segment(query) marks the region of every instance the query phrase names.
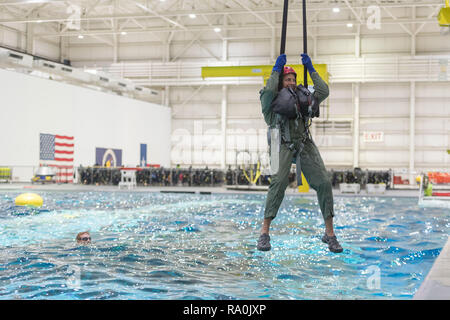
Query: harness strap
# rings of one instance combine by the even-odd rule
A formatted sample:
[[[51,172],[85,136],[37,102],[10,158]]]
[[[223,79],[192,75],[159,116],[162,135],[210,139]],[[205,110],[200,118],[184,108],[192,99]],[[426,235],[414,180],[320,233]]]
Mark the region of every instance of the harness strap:
[[[301,152],[303,151],[304,145],[302,141],[298,141],[297,145],[294,144],[294,143],[289,146],[289,149],[294,152],[294,156],[293,161],[295,158],[296,167],[297,186],[302,186],[301,167]]]
[[[302,186],[301,158],[300,154],[303,150],[304,146],[304,142],[309,138],[311,139],[311,135],[307,123],[309,118],[305,116],[305,133],[302,134],[302,138],[296,142],[291,141],[289,119],[279,114],[276,114],[276,126],[280,128],[280,133],[282,142],[287,144],[287,146],[294,154],[293,161],[293,164],[295,160],[296,167],[297,185]],[[295,121],[296,128],[298,125],[298,121],[301,117],[297,117]]]

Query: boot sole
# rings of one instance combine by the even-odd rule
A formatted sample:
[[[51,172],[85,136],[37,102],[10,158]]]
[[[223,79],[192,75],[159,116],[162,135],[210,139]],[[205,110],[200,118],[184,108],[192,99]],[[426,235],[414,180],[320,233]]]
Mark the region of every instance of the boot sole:
[[[335,250],[331,250],[329,247],[330,252],[337,253],[342,253],[343,251],[343,249]],[[325,241],[324,240],[322,237],[322,242],[326,244],[329,244]]]

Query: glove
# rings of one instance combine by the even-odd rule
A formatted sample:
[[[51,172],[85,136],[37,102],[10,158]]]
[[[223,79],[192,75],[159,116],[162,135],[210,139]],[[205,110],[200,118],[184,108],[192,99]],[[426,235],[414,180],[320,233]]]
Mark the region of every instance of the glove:
[[[303,53],[302,55],[301,53],[302,60],[302,64],[306,66],[307,69],[310,74],[316,71],[313,66],[312,62],[309,56],[308,55]]]
[[[285,54],[281,54],[277,59],[272,71],[276,71],[280,73],[282,72],[283,68],[286,63],[286,56]]]

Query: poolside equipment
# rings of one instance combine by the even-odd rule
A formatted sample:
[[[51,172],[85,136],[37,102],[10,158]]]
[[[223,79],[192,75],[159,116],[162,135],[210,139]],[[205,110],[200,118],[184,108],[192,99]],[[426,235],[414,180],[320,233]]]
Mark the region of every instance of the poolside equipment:
[[[122,168],[120,169],[121,175],[121,180],[118,185],[119,190],[122,187],[127,187],[129,190],[137,186],[136,179],[136,173],[137,171],[141,171],[143,169],[137,168]]]
[[[18,206],[22,206],[41,207],[43,204],[43,199],[38,194],[32,193],[24,193],[15,198],[15,205]]]
[[[367,194],[384,194],[386,190],[386,184],[384,183],[380,183],[376,184],[366,184],[366,190]]]
[[[446,172],[427,172],[426,174],[422,174],[420,183],[418,205],[422,207],[437,207],[450,208],[450,173]]]
[[[254,167],[252,164],[250,167],[250,175],[249,177],[246,171],[245,168],[243,170],[245,178],[249,181],[250,184],[254,186],[258,180],[261,174],[260,167],[260,161],[258,161],[256,166],[256,170],[254,172]]]
[[[39,182],[43,184],[48,183],[54,183],[56,182],[55,177],[56,175],[52,167],[42,166],[40,167],[39,167],[35,175],[31,180],[32,183]]]
[[[445,5],[445,7],[441,8],[441,9],[437,17],[439,24],[442,27],[450,27],[450,1],[448,0],[446,0]]]
[[[244,171],[245,169],[248,177],[251,178],[250,168],[253,164],[254,179],[255,177],[257,163],[255,158],[255,163],[245,162],[237,162],[233,165],[229,166],[228,170],[216,169],[194,168],[166,168],[146,167],[136,171],[136,180],[137,186],[190,186],[194,187],[201,186],[240,186],[247,190],[250,183],[245,176]],[[374,193],[383,193],[384,189],[392,188],[393,177],[391,171],[387,170],[366,170],[359,172],[350,170],[328,170],[333,188],[339,188],[339,184],[344,183],[357,183],[361,186],[360,190],[368,189],[374,184]],[[81,184],[90,185],[113,185],[117,186],[121,179],[121,175],[120,168],[88,167],[77,167],[78,177]],[[270,176],[269,157],[265,153],[258,156],[258,161],[260,161],[260,169],[261,173],[256,183],[255,189],[267,190],[267,188],[270,184]],[[291,176],[292,180],[290,183],[296,178]],[[367,193],[373,193],[369,189]],[[238,151],[248,153],[249,151]],[[304,179],[301,183],[305,184]]]
[[[339,189],[341,193],[352,193],[356,194],[360,192],[360,184],[356,183],[342,183],[340,184],[339,185]]]
[[[0,182],[7,182],[11,181],[11,168],[7,167],[1,167],[0,170]]]

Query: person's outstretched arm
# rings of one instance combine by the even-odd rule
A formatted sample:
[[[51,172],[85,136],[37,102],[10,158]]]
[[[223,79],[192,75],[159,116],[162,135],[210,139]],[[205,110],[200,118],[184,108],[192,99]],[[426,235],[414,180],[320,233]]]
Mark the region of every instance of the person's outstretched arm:
[[[272,111],[271,105],[273,100],[276,96],[278,92],[279,79],[285,64],[286,64],[286,56],[287,55],[283,54],[278,57],[274,66],[270,77],[267,81],[266,85],[260,92],[260,99],[262,108],[262,112],[266,123],[271,126],[274,114]]]
[[[307,69],[313,81],[314,85],[314,95],[317,100],[318,100],[318,104],[319,104],[326,99],[329,95],[329,88],[327,84],[320,76],[313,66],[312,62],[310,58],[307,54],[301,54],[302,58],[302,62],[303,64]]]

